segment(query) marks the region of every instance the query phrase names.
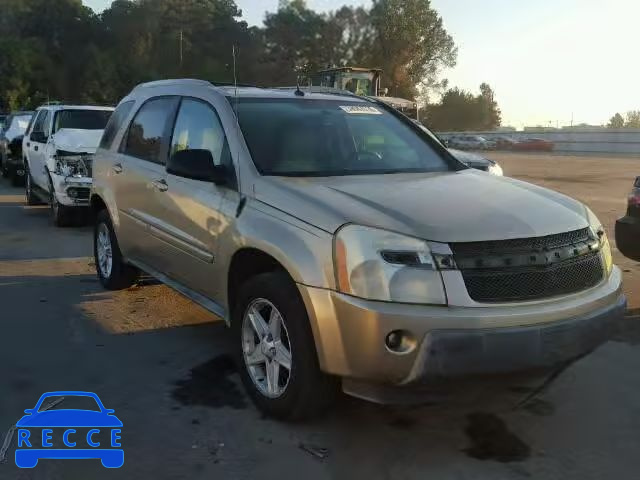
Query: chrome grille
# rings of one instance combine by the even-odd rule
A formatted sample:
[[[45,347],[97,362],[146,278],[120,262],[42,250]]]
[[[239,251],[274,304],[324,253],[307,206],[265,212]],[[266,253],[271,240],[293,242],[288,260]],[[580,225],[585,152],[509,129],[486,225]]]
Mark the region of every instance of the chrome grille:
[[[470,297],[479,302],[505,302],[531,300],[578,292],[597,285],[604,278],[604,270],[599,249],[599,243],[588,228],[560,234],[539,237],[498,241],[460,243],[451,245],[456,263],[462,274]]]

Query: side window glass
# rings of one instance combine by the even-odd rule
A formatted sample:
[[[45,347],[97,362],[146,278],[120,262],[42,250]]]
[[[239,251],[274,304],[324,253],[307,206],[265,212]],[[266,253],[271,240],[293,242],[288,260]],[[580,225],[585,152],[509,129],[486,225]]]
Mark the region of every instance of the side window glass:
[[[37,118],[34,123],[32,132],[31,133],[37,132],[41,132],[43,128],[44,120],[46,115],[46,111],[45,110],[41,110],[38,114]]]
[[[183,150],[190,149],[206,150],[210,151],[216,165],[228,163],[228,148],[226,148],[226,138],[218,116],[211,106],[204,102],[187,98],[183,99],[173,132],[170,155]]]
[[[134,101],[128,101],[118,106],[112,115],[104,131],[100,144],[100,148],[109,149],[113,142],[124,121],[128,116],[135,103]]]
[[[52,121],[53,119],[54,114],[50,112],[47,112],[47,116],[46,114],[45,117],[43,129],[44,135],[48,138],[51,134]]]
[[[43,109],[34,124],[33,130],[31,134],[30,139],[38,143],[43,143],[47,141],[47,136],[45,132],[45,128],[49,117],[49,111]]]
[[[123,152],[128,155],[152,162],[162,164],[166,163],[166,154],[165,141],[169,124],[173,117],[178,99],[174,97],[160,97],[147,101],[140,109],[130,124]]]

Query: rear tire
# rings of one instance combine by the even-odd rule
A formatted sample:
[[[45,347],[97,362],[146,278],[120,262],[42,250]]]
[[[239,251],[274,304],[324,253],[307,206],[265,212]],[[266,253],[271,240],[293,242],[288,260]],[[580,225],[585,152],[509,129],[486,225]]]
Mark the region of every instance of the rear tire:
[[[18,172],[10,172],[9,176],[11,183],[12,186],[17,187],[22,186],[24,181],[24,177],[20,177],[17,173]]]
[[[277,271],[256,275],[240,287],[237,304],[233,312],[232,327],[237,345],[237,359],[242,382],[257,407],[266,415],[285,420],[299,420],[319,416],[331,406],[336,397],[338,380],[320,371],[316,349],[305,306],[295,284],[285,272]],[[273,362],[279,363],[280,351],[274,347],[271,351],[265,342],[275,342],[280,346],[285,345],[289,352],[289,370],[283,366],[286,362],[277,366],[275,387],[271,390],[268,385],[269,369]],[[249,313],[262,308],[260,317],[269,315],[268,332],[260,338]],[[281,327],[277,327],[277,335],[273,334],[271,307],[275,307],[281,321]]]
[[[42,203],[38,197],[34,194],[33,189],[33,182],[30,173],[29,169],[25,166],[25,194],[26,204],[29,206],[39,205]]]
[[[139,276],[139,271],[134,267],[124,262],[110,217],[107,210],[103,209],[97,214],[94,229],[94,259],[98,278],[100,282],[106,289],[113,290],[121,290],[131,287],[136,281]]]

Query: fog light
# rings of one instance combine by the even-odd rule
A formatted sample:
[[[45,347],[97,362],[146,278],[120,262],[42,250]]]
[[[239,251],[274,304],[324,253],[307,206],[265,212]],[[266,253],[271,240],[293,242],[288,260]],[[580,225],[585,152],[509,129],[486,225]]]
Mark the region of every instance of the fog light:
[[[394,353],[398,353],[402,354],[412,352],[415,348],[416,342],[413,336],[410,332],[402,330],[396,330],[391,332],[386,336],[385,343],[388,350]]]

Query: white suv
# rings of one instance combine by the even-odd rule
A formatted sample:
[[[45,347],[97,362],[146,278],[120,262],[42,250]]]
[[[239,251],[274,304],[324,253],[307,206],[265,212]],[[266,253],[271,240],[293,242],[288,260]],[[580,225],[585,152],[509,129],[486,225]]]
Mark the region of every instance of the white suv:
[[[47,105],[38,108],[23,139],[23,156],[25,167],[26,200],[28,205],[44,202],[50,204],[54,223],[58,226],[69,225],[74,210],[88,207],[90,190],[92,182],[92,160],[101,138],[105,127],[113,111],[112,107],[86,106]]]

